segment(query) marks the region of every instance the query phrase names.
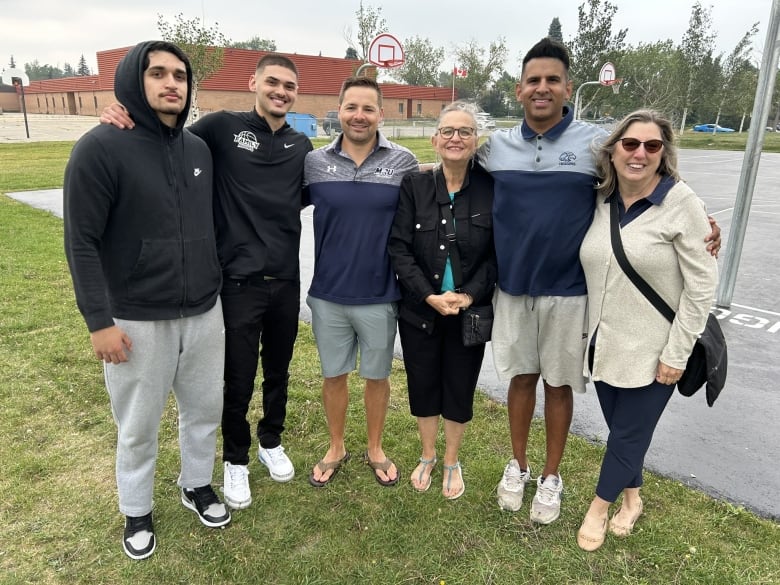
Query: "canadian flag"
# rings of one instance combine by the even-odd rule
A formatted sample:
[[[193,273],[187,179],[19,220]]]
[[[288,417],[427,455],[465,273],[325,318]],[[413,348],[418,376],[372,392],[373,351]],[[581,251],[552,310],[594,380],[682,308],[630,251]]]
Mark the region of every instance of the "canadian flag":
[[[468,72],[466,68],[455,66],[453,70],[453,76],[462,78],[466,78],[468,76]]]

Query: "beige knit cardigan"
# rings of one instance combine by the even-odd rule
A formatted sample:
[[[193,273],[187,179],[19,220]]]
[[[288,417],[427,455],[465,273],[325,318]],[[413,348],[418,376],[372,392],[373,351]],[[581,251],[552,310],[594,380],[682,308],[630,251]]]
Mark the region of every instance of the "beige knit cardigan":
[[[714,296],[717,280],[717,263],[706,249],[704,239],[711,231],[703,203],[685,183],[679,182],[668,192],[661,205],[654,205],[620,230],[626,255],[633,267],[677,313],[671,325],[650,303],[624,274],[613,254],[610,239],[610,206],[603,195],[598,196],[594,218],[581,246],[580,256],[587,280],[589,315],[588,341],[597,329],[593,369],[590,373],[586,354],[584,375],[617,387],[630,388],[646,386],[654,381],[659,360],[670,367],[684,369],[696,338],[704,328]]]

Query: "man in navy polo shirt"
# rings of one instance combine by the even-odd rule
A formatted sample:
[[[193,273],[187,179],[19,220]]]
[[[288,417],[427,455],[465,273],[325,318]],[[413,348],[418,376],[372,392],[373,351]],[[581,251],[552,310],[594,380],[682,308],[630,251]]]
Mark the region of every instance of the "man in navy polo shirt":
[[[326,486],[349,456],[344,441],[348,396],[347,376],[356,368],[358,349],[360,354],[359,374],[365,379],[364,397],[368,443],[365,460],[372,467],[376,481],[384,486],[396,485],[399,471],[382,449],[382,435],[390,392],[389,381],[397,322],[397,308],[400,292],[387,250],[387,243],[399,196],[401,180],[405,174],[418,169],[418,163],[410,151],[387,140],[377,129],[383,117],[381,91],[375,80],[363,76],[345,80],[339,98],[339,118],[344,132],[330,144],[307,155],[304,172],[306,191],[314,208],[315,267],[307,301],[312,311],[312,325],[319,353],[324,380],[322,392],[330,439],[329,449],[310,474],[309,481],[315,487]]]
[[[567,48],[547,37],[531,48],[524,58],[521,77],[516,88],[516,97],[525,110],[523,123],[511,129],[494,133],[478,152],[479,160],[495,179],[494,234],[498,263],[498,288],[495,299],[495,318],[492,339],[495,366],[500,377],[509,380],[508,411],[513,458],[509,461],[497,489],[499,507],[513,511],[520,510],[525,486],[532,478],[526,451],[536,400],[536,385],[541,375],[545,396],[546,460],[537,480],[537,489],[531,506],[530,519],[545,525],[558,519],[563,485],[559,472],[573,412],[573,391],[585,392],[582,364],[587,340],[587,301],[585,279],[579,259],[579,246],[593,218],[597,172],[591,146],[606,136],[604,129],[574,119],[572,110],[565,106],[572,92]],[[719,230],[715,227],[710,248],[715,255],[719,246]]]

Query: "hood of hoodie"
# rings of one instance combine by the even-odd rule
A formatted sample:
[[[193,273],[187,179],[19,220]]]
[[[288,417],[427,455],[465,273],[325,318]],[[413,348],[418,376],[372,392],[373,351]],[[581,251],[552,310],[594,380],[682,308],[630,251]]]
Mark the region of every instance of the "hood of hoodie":
[[[159,131],[165,126],[160,120],[157,114],[147,102],[144,86],[144,60],[156,41],[146,41],[138,44],[132,48],[118,64],[115,75],[114,91],[118,100],[129,112],[137,125],[155,131]],[[177,118],[176,128],[181,131],[188,116],[191,102],[193,79],[192,69],[189,60],[183,59],[186,68],[187,78],[187,95],[184,108]]]

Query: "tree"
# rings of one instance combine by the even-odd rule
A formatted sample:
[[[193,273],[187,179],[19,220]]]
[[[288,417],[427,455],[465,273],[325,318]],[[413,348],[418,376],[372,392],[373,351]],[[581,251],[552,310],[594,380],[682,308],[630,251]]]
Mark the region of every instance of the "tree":
[[[92,74],[88,66],[85,58],[82,53],[79,60],[76,71],[76,75],[81,76],[88,76]]]
[[[729,55],[724,64],[722,70],[722,84],[720,90],[720,98],[715,119],[715,124],[719,123],[722,110],[727,101],[741,89],[734,87],[735,79],[739,72],[744,69],[746,62],[749,66],[749,60],[752,49],[751,45],[753,38],[758,33],[758,21],[752,25],[752,26],[743,36]]]
[[[682,42],[679,48],[682,59],[681,64],[681,69],[685,86],[684,93],[681,97],[681,106],[682,112],[680,134],[684,132],[687,116],[690,109],[700,103],[702,95],[699,91],[694,91],[698,82],[701,78],[701,74],[705,60],[711,58],[713,50],[715,35],[712,30],[711,8],[707,9],[703,8],[698,0],[692,8],[688,29],[683,37]]]
[[[405,63],[399,68],[392,70],[391,75],[397,81],[411,85],[426,86],[435,86],[438,81],[438,73],[445,56],[445,52],[443,48],[434,47],[429,39],[417,36],[403,40],[405,58]]]
[[[76,71],[69,63],[65,63],[63,69],[63,76],[66,77],[73,77],[77,75]]]
[[[680,79],[676,71],[678,64],[678,52],[671,39],[647,44],[640,43],[637,47],[629,47],[620,59],[624,82],[619,94],[611,103],[617,107],[609,112],[611,116],[616,117],[624,115],[630,111],[639,107],[654,109],[672,114],[676,107],[679,94]]]
[[[548,33],[548,37],[553,40],[563,43],[562,29],[560,21],[558,17],[554,17],[549,26]]]
[[[355,48],[351,46],[347,48],[346,53],[344,59],[351,60],[359,60],[359,57]]]
[[[275,41],[270,39],[263,39],[258,36],[254,36],[246,41],[241,41],[230,43],[227,46],[231,48],[252,50],[259,51],[274,52],[278,49]]]
[[[41,65],[37,59],[29,63],[25,63],[24,66],[25,72],[30,80],[39,80],[61,78],[64,76],[63,72],[60,68],[46,64]]]
[[[485,111],[497,117],[514,116],[518,116],[520,109],[520,105],[516,99],[516,78],[504,69],[499,78],[494,82],[492,87],[484,96],[480,104]]]
[[[617,7],[606,0],[589,0],[578,7],[578,31],[570,45],[572,60],[570,71],[574,84],[575,92],[579,84],[597,80],[599,72],[604,63],[608,61],[616,62],[623,50],[627,29],[621,29],[613,34],[612,23]],[[600,88],[590,94],[589,101],[583,100],[582,110],[597,109],[600,102],[612,95]]]
[[[388,30],[386,22],[381,14],[382,8],[375,8],[370,5],[364,6],[363,1],[361,0],[358,9],[355,14],[357,18],[358,31],[356,44],[352,38],[352,32],[350,27],[345,28],[344,37],[349,47],[354,49],[358,53],[358,58],[362,61],[368,61],[370,43],[376,36]]]
[[[503,71],[507,54],[506,41],[502,36],[491,43],[487,51],[487,57],[485,48],[478,45],[474,39],[455,48],[455,56],[459,67],[466,69],[468,73],[466,78],[458,78],[455,84],[458,89],[460,98],[474,100],[479,104],[492,85],[493,78]]]
[[[10,56],[9,67],[10,69],[16,68],[16,64],[13,55]]]
[[[193,85],[192,89],[190,119],[197,118],[197,94],[200,83],[214,74],[222,67],[224,56],[224,47],[228,45],[229,41],[217,28],[218,22],[212,27],[206,28],[197,17],[187,21],[181,12],[175,16],[174,24],[168,23],[159,13],[157,25],[163,39],[180,47],[188,57],[193,71]]]

